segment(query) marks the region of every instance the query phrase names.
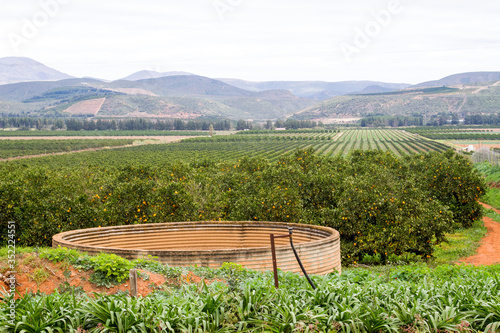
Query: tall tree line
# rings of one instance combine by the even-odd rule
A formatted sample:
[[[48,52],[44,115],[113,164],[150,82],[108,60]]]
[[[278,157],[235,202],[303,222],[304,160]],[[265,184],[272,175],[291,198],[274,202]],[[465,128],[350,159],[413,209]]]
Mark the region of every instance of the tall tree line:
[[[55,130],[64,129],[74,131],[78,131],[82,130],[86,131],[113,130],[201,130],[208,131],[211,124],[215,131],[230,130],[232,124],[228,119],[218,121],[200,120],[155,120],[139,118],[131,119],[119,119],[115,120],[70,118],[44,118],[22,117],[0,117],[0,128],[37,129],[48,129]]]

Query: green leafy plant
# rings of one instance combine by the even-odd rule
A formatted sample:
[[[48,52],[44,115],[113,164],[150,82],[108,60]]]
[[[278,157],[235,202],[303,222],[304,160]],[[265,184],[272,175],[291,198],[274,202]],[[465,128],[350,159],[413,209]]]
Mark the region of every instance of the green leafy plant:
[[[92,264],[96,274],[97,273],[104,274],[104,278],[108,278],[112,281],[115,281],[119,283],[127,279],[129,274],[129,270],[134,267],[133,263],[124,258],[121,257],[114,254],[102,253],[89,259]]]

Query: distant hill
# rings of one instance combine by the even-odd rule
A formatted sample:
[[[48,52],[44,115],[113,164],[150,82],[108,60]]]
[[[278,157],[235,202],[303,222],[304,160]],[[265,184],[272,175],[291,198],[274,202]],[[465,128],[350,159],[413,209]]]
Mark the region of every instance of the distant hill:
[[[0,58],[0,82],[23,81],[0,85],[0,113],[7,114],[41,115],[84,114],[100,117],[153,117],[190,119],[206,117],[254,120],[283,119],[289,118],[302,119],[329,120],[338,118],[354,120],[362,117],[376,115],[436,115],[440,113],[458,113],[462,116],[467,114],[500,112],[500,72],[477,72],[452,75],[439,80],[426,82],[413,86],[402,83],[389,83],[373,81],[352,81],[334,82],[312,81],[281,81],[255,82],[236,79],[214,79],[183,72],[169,72],[141,71],[114,82],[89,78],[73,78],[28,58]]]
[[[469,72],[467,73],[463,73],[451,75],[441,79],[433,81],[429,81],[418,84],[412,87],[430,87],[443,86],[464,85],[480,83],[489,82],[500,81],[500,72]]]
[[[147,70],[142,70],[144,71],[139,71],[121,79],[122,80],[134,81],[146,79],[154,79],[169,76],[191,75],[195,75],[194,74],[186,72],[178,71],[164,72],[160,72]]]
[[[256,92],[241,89],[214,79],[193,75],[183,76],[170,76],[153,79],[130,81],[121,80],[109,83],[105,87],[122,91],[126,89],[138,89],[152,93],[158,97],[149,96],[147,105],[135,104],[135,110],[156,113],[160,111],[167,115],[173,113],[179,115],[189,115],[189,117],[224,117],[234,119],[273,119],[284,118],[296,112],[312,105],[313,101],[297,97],[287,90],[271,90]],[[131,103],[114,103],[114,109],[130,109]],[[123,97],[115,97],[114,101],[120,101]]]
[[[312,81],[279,81],[257,82],[248,81],[236,79],[218,79],[221,81],[240,88],[251,91],[280,90],[287,90],[299,97],[311,99],[322,100],[337,96],[359,92],[370,86],[377,86],[391,90],[403,89],[409,87],[409,84],[401,83],[388,83],[373,81],[350,81],[334,82]]]
[[[53,82],[27,82],[0,86],[0,112],[4,113],[51,114],[65,112],[74,114],[80,109],[82,113],[93,114],[97,117],[157,117],[190,119],[200,117],[209,117],[237,119],[283,119],[300,110],[313,105],[314,101],[300,98],[285,90],[278,90],[255,92],[244,90],[213,79],[192,75],[190,76],[173,76],[133,81],[122,80],[111,82],[105,82],[93,79],[72,79]],[[88,105],[99,106],[99,109],[86,112],[83,108]],[[94,102],[81,102],[94,99]]]
[[[0,85],[0,100],[18,101],[19,102],[41,95],[53,89],[74,86],[92,86],[98,84],[103,84],[103,82],[95,79],[82,79],[74,78],[70,79],[57,81],[48,81],[28,82]]]
[[[355,118],[378,115],[383,116],[429,116],[441,113],[456,113],[461,115],[470,114],[495,113],[500,112],[500,84],[498,85],[479,85],[462,88],[441,87],[413,88],[383,93],[362,94],[338,96],[327,100],[298,112],[292,116],[296,119],[315,119],[328,122],[328,119]]]
[[[176,96],[176,97],[189,95],[194,96],[224,96],[229,97],[251,96],[255,93],[242,89],[233,86],[214,79],[195,75],[187,76],[183,75],[181,76],[170,76],[153,79],[146,79],[134,81],[121,80],[112,82],[105,86],[112,88],[137,88],[146,90],[160,96]]]
[[[41,81],[54,81],[72,78],[71,76],[48,67],[32,59],[21,57],[8,57],[4,58],[0,58],[0,84],[7,84],[20,82]]]
[[[395,91],[395,89],[387,88],[382,86],[376,85],[372,85],[365,88],[361,91],[354,94],[368,94],[381,93],[385,93],[393,91]]]

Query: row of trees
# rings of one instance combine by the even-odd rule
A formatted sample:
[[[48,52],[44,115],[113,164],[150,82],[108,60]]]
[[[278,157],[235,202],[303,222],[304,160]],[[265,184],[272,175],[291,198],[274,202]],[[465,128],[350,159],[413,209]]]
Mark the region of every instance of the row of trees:
[[[418,126],[442,126],[451,124],[452,125],[458,125],[460,122],[459,114],[455,113],[439,113],[441,114],[436,114],[429,117],[426,115],[400,116],[371,116],[361,119],[360,124],[361,127],[395,127]]]
[[[65,124],[64,119],[48,118],[20,117],[0,117],[0,128],[27,128],[25,129],[35,128],[39,130],[46,128],[60,129],[64,128]]]
[[[271,130],[274,128],[299,129],[314,128],[319,126],[323,126],[323,123],[314,121],[306,120],[297,120],[289,119],[285,121],[279,120],[273,123],[272,120],[268,120],[264,125],[263,128],[267,130]],[[239,120],[236,126],[236,130],[242,131],[243,130],[250,130],[254,129],[259,130],[262,128],[260,125],[256,125],[249,121],[243,120]]]
[[[465,115],[463,119],[463,125],[500,125],[500,113],[492,113],[490,114],[473,114]],[[460,119],[459,114],[455,113],[450,114],[442,114],[434,115],[428,120],[424,121],[424,126],[431,126],[456,125],[460,124]],[[423,126],[421,125],[415,125],[418,126]]]
[[[392,116],[375,116],[373,117],[369,117],[361,119],[360,124],[361,127],[393,127],[414,126],[423,126],[423,118],[421,117]]]
[[[464,124],[469,125],[496,125],[500,124],[500,113],[495,113],[497,114],[491,114],[483,115],[479,114],[469,115],[464,118]]]
[[[208,131],[211,124],[215,131],[231,130],[232,126],[231,121],[226,119],[218,121],[200,120],[155,120],[138,118],[110,120],[102,119],[87,119],[79,117],[63,118],[46,118],[24,117],[0,117],[0,128],[15,128],[30,129],[34,128],[39,130],[46,129],[57,130],[64,129],[74,131],[126,130],[199,130]],[[305,120],[293,120],[289,119],[285,121],[279,120],[274,123],[269,119],[263,127],[267,129],[280,128],[293,129],[312,128],[324,125],[320,122]],[[261,129],[261,126],[250,121],[240,120],[236,124],[236,130],[257,129]]]
[[[302,150],[273,162],[262,159],[243,159],[235,163],[197,160],[190,163],[143,165],[138,164],[112,167],[48,165],[41,167],[13,163],[3,165],[0,172],[0,243],[7,243],[7,221],[16,221],[18,245],[50,245],[52,236],[57,233],[74,229],[155,222],[224,220],[235,221],[276,221],[325,225],[336,229],[341,233],[342,258],[345,265],[360,260],[366,255],[381,255],[384,261],[388,256],[414,253],[425,257],[433,255],[433,243],[443,241],[446,233],[458,227],[468,227],[481,217],[481,208],[477,201],[485,191],[484,181],[464,157],[451,151],[401,157],[382,151],[356,151],[347,157],[327,157],[315,155],[312,150]]]
[[[277,120],[274,125],[276,128],[297,129],[309,128],[322,127],[324,123],[308,120],[300,120],[288,119],[285,121],[281,120]],[[269,120],[266,125],[266,129],[272,129],[267,127],[269,127]]]
[[[361,119],[360,124],[361,127],[392,127],[415,126],[433,126],[435,127],[447,125],[460,125],[460,115],[456,113],[441,113],[430,116],[432,117],[422,116],[372,116]],[[492,114],[475,114],[465,115],[463,122],[464,125],[500,125],[500,113],[494,113]]]
[[[55,130],[64,129],[72,131],[78,131],[82,130],[86,131],[117,130],[201,130],[208,131],[211,124],[214,130],[228,130],[232,127],[230,120],[211,121],[205,120],[191,120],[187,121],[178,119],[174,120],[153,120],[140,118],[115,120],[95,119],[69,118],[42,118],[20,117],[8,117],[4,118],[0,118],[0,128],[15,128],[28,129],[35,128],[39,130],[46,129],[50,129]]]

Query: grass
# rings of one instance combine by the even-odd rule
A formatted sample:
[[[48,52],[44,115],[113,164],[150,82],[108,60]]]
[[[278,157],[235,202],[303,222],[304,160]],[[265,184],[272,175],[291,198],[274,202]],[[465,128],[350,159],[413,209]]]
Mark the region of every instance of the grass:
[[[16,249],[16,254],[20,254],[31,253],[37,252],[35,248],[33,247],[24,247],[17,246]],[[0,260],[3,260],[9,257],[9,253],[7,252],[13,248],[9,248],[6,246],[2,247],[0,247]]]
[[[458,229],[455,233],[446,235],[447,241],[435,247],[434,258],[432,262],[433,265],[450,264],[456,263],[461,258],[465,258],[475,254],[476,251],[480,244],[481,239],[486,235],[487,230],[484,226],[483,220],[479,220],[474,223],[472,227],[467,229]]]
[[[486,182],[496,182],[500,181],[500,166],[495,166],[486,161],[485,162],[475,163],[474,166],[482,175],[484,175]]]
[[[38,267],[39,266],[39,262],[38,257],[34,254],[29,254],[25,256],[24,256],[22,260],[20,260],[20,264],[24,266],[28,266],[34,268]]]
[[[44,282],[49,278],[50,274],[47,269],[43,267],[40,267],[35,269],[30,277],[37,285],[38,286]]]
[[[498,188],[489,188],[486,192],[485,196],[482,199],[483,202],[495,208],[500,209],[500,189]]]

